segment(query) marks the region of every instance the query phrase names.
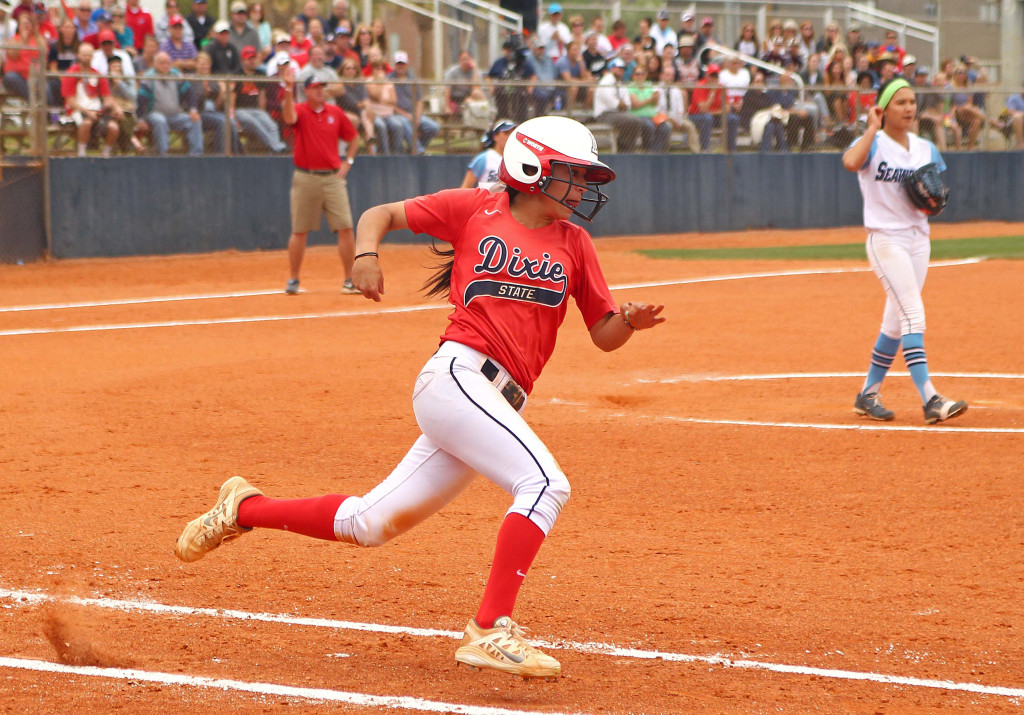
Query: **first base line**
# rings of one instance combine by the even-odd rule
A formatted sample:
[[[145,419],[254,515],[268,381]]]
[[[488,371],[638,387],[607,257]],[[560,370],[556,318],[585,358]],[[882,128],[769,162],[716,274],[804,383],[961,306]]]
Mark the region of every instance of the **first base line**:
[[[326,702],[335,702],[358,706],[470,715],[565,715],[561,713],[519,710],[485,706],[478,706],[423,699],[409,696],[384,696],[353,692],[265,683],[212,678],[174,673],[90,666],[74,666],[21,658],[0,657],[0,668],[4,668],[133,681],[241,692]]]
[[[684,663],[701,663],[731,668],[758,670],[787,674],[966,692],[1014,698],[1024,698],[1024,688],[996,686],[864,672],[765,662],[719,656],[707,656],[623,647],[612,644],[589,642],[530,640],[536,647],[572,651],[593,655]],[[294,616],[225,609],[178,606],[146,601],[60,596],[40,592],[0,589],[0,599],[14,601],[15,607],[50,602],[123,611],[207,617],[307,626],[311,627],[425,637],[461,638],[464,632]]]
[[[0,330],[0,337],[69,333],[235,324],[340,318],[446,309],[452,309],[448,302],[407,306],[286,315],[269,315],[211,319],[171,320],[150,322],[65,326],[46,328],[27,328]],[[846,268],[806,269],[753,273],[746,273],[612,285],[611,291],[784,277],[842,274],[872,272],[869,267],[850,267]],[[259,296],[281,293],[279,291],[252,291],[232,293],[113,300],[56,304],[44,304],[0,307],[0,312],[48,311],[82,308],[160,303]],[[930,268],[971,265],[982,262],[982,258],[931,262]]]

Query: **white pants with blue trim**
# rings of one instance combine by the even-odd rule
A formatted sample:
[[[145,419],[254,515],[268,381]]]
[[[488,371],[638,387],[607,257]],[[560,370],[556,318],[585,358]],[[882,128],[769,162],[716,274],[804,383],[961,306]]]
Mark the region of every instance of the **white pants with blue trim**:
[[[871,231],[867,236],[866,249],[869,263],[882,284],[887,296],[881,328],[881,333],[892,339],[900,339],[902,335],[925,332],[926,326],[922,292],[927,274],[931,248],[929,236],[917,227],[899,231]]]
[[[492,359],[491,363],[498,368],[498,375],[491,381],[480,371],[489,357],[464,345],[447,341],[427,362],[416,381],[413,396],[414,412],[422,433],[395,470],[365,496],[348,498],[341,504],[335,518],[335,533],[339,540],[364,546],[378,546],[405,532],[454,500],[480,474],[511,494],[514,500],[508,512],[526,516],[547,535],[570,495],[570,485],[553,456],[500,391],[511,378],[506,370]]]

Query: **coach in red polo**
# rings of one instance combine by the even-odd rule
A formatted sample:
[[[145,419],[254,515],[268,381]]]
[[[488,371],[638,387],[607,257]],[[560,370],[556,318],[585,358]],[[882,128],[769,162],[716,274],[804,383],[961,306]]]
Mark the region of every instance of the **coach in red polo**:
[[[289,258],[291,275],[286,288],[286,294],[296,294],[299,289],[299,275],[305,251],[308,232],[320,228],[321,214],[326,213],[330,229],[338,234],[338,248],[345,276],[342,293],[357,294],[351,279],[354,251],[353,222],[345,178],[354,163],[358,145],[356,130],[339,106],[325,103],[325,81],[311,75],[304,83],[306,102],[295,105],[294,99],[295,72],[293,66],[284,69],[285,90],[282,105],[282,115],[285,122],[294,128],[294,169],[291,196],[292,231],[289,242]],[[342,162],[338,148],[339,139],[347,143],[346,159]]]

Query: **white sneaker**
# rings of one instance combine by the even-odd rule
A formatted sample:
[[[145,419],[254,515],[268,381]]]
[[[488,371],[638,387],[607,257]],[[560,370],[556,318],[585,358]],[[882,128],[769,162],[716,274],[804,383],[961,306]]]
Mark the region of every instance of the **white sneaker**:
[[[497,619],[491,629],[480,628],[474,617],[467,625],[462,643],[455,653],[456,662],[464,664],[474,669],[489,668],[525,678],[543,678],[551,681],[560,677],[560,663],[532,646],[526,641],[523,629],[506,615]]]

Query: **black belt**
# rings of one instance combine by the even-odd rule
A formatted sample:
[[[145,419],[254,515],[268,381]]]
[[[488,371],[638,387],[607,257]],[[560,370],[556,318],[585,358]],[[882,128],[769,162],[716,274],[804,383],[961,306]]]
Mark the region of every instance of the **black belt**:
[[[513,380],[509,379],[501,389],[501,394],[515,410],[519,410],[525,401],[525,394],[522,388],[516,384]],[[500,370],[490,359],[486,359],[481,368],[481,372],[492,384],[499,375]]]
[[[327,176],[336,174],[338,170],[309,170],[296,167],[295,170],[302,173],[319,176]]]

